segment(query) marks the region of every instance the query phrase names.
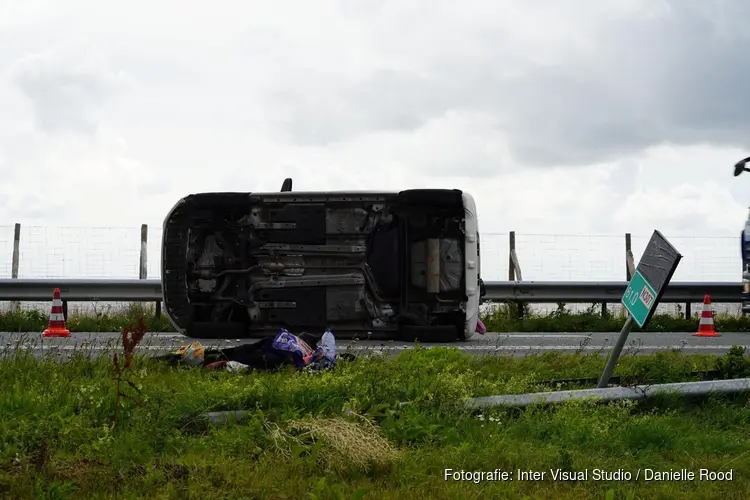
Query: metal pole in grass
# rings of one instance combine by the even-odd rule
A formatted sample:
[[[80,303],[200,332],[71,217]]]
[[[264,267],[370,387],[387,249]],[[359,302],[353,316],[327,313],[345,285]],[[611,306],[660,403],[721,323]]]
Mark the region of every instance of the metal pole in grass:
[[[18,279],[19,268],[20,260],[20,237],[21,223],[15,223],[14,230],[14,234],[12,258],[12,262],[11,279]],[[12,301],[11,304],[11,310],[14,311],[20,307],[20,301]]]
[[[632,329],[634,323],[634,319],[632,315],[628,314],[627,318],[620,332],[619,338],[613,348],[607,363],[597,385],[598,388],[606,388],[608,384],[626,341]]]

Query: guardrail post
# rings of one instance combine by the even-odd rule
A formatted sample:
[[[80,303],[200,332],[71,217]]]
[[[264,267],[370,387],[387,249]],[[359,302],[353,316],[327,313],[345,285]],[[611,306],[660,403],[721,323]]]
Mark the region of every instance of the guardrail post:
[[[632,235],[628,231],[625,235],[625,261],[626,281],[628,282],[631,280],[635,270],[635,266],[634,259],[632,251]]]
[[[515,268],[513,259],[512,254],[515,250],[515,231],[509,231],[509,266],[508,271],[509,281],[516,281],[515,272]]]
[[[20,237],[21,223],[15,223],[14,228],[14,235],[12,256],[12,260],[11,279],[18,279],[19,268],[20,258]],[[11,304],[11,309],[16,309],[20,307],[20,302],[14,300]]]
[[[518,264],[517,260],[515,244],[515,231],[509,231],[509,281],[520,281],[521,277],[517,271]],[[521,321],[524,317],[524,305],[521,301],[516,302],[517,312],[517,318]]]
[[[140,248],[139,271],[139,279],[147,279],[147,254],[148,232],[148,224],[142,224],[141,227]],[[155,307],[155,318],[161,318],[161,302],[156,300]]]
[[[631,266],[630,259],[632,255],[632,250],[631,233],[625,233],[625,252],[626,260],[625,258],[626,270],[626,281],[630,281],[632,277],[632,271],[630,267]]]
[[[139,279],[147,279],[147,248],[148,228],[148,224],[142,224],[141,227],[140,250],[139,273]]]

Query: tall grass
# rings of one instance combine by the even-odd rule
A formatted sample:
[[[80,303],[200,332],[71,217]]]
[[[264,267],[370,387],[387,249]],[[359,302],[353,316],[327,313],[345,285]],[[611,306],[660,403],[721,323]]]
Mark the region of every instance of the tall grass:
[[[605,359],[594,355],[550,353],[522,358],[465,355],[455,348],[417,349],[390,358],[368,357],[339,364],[331,373],[305,374],[291,370],[243,375],[186,368],[170,369],[146,358],[135,356],[129,378],[141,394],[140,403],[120,402],[117,427],[112,425],[116,396],[110,356],[90,357],[78,352],[69,362],[9,349],[0,357],[0,495],[9,498],[227,498],[290,499],[355,498],[384,499],[575,498],[579,500],[613,498],[746,498],[749,492],[750,456],[750,407],[745,396],[715,397],[692,403],[666,397],[646,403],[597,404],[585,402],[522,411],[494,410],[479,416],[465,412],[462,402],[472,396],[556,389],[541,382],[554,378],[588,377],[600,374]],[[720,369],[734,373],[747,372],[747,360],[741,350],[721,358],[672,352],[623,357],[616,373],[639,383],[680,381],[694,370]],[[734,471],[733,482],[615,481],[551,481],[549,468],[571,470],[626,470],[635,475],[640,468]],[[547,472],[544,481],[446,481],[445,469],[457,471],[531,470]],[[240,423],[216,427],[201,417],[206,411],[246,409],[250,416]]]

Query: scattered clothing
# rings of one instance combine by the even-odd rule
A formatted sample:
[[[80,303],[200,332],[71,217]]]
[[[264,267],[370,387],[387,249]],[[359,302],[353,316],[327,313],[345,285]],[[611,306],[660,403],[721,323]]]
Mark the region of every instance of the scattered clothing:
[[[171,354],[155,358],[174,366],[182,364],[202,367],[209,370],[224,370],[234,372],[257,370],[274,370],[286,365],[292,365],[301,370],[312,371],[320,371],[334,368],[337,360],[335,338],[329,328],[319,337],[306,333],[297,336],[282,328],[275,336],[265,338],[253,343],[225,349],[206,349],[197,341],[181,347]],[[350,359],[352,355],[344,355]]]
[[[243,364],[236,361],[227,361],[226,365],[225,366],[227,371],[232,372],[240,372],[248,370],[248,366]]]
[[[223,360],[222,361],[218,361],[204,365],[204,368],[210,370],[214,370],[218,369],[225,368],[228,362],[229,361]]]
[[[314,354],[313,350],[306,342],[282,328],[275,337],[272,343],[272,348],[278,351],[286,354],[291,357],[292,363],[301,369],[309,364]]]
[[[481,320],[482,319],[477,319],[477,323],[475,331],[483,335],[486,333],[486,328],[484,324]]]
[[[314,352],[311,360],[305,368],[311,371],[321,371],[335,367],[336,361],[336,350],[335,339],[330,329],[327,328],[320,341],[320,343]]]
[[[196,366],[204,363],[205,348],[199,342],[195,341],[190,344],[180,347],[175,353],[180,356],[180,361],[186,365]]]

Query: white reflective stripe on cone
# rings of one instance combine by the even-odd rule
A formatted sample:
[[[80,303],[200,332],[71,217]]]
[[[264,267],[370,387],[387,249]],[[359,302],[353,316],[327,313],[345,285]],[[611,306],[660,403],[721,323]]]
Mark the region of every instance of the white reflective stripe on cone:
[[[62,322],[66,319],[64,319],[64,315],[61,313],[51,313],[49,317],[49,321],[58,321]]]

